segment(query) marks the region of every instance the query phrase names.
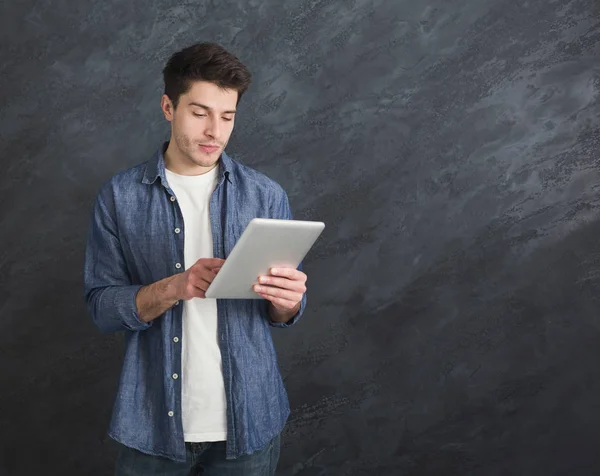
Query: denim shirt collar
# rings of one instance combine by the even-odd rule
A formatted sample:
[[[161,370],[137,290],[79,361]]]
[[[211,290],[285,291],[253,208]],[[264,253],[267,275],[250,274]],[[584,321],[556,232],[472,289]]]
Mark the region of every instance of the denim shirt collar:
[[[168,140],[159,148],[155,154],[147,163],[142,180],[142,183],[147,184],[153,184],[159,177],[164,185],[167,183],[165,169],[164,153],[165,153],[169,144]],[[232,159],[223,151],[219,160],[219,183],[222,183],[226,178],[230,184],[231,182]]]

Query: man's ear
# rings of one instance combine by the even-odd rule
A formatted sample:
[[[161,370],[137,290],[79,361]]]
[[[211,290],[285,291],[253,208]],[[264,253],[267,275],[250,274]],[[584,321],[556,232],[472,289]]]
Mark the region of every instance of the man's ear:
[[[171,100],[166,94],[163,94],[161,100],[161,108],[165,117],[169,122],[173,120],[174,112],[175,109]]]

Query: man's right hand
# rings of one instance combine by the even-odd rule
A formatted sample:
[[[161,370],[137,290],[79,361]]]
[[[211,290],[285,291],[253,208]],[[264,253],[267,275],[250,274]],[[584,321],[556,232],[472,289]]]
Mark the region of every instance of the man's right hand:
[[[211,283],[225,261],[219,258],[202,258],[183,273],[173,275],[146,286],[141,287],[136,296],[136,305],[140,319],[144,322],[149,322],[161,315],[168,309],[175,305],[179,300],[189,300],[195,297],[205,298],[205,293]]]
[[[176,295],[179,300],[189,300],[195,297],[201,298],[205,298],[205,293],[209,286],[212,282],[225,261],[224,259],[216,258],[202,258],[184,272],[178,275],[174,278],[173,283]]]

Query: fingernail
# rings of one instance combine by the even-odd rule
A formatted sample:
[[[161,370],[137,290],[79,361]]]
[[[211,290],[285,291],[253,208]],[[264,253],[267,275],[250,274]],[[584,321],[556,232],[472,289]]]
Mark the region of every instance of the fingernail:
[[[256,292],[260,292],[261,289],[260,286],[256,285],[255,284],[254,289]]]
[[[259,280],[260,283],[264,283],[266,282],[266,278],[264,277],[260,277]]]
[[[278,269],[273,269],[271,270],[272,274],[276,274],[278,273]]]

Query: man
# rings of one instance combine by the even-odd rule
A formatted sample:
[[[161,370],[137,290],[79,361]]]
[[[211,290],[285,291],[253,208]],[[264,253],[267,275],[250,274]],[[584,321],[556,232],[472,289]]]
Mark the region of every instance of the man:
[[[258,277],[256,290],[264,300],[218,300],[205,298],[205,292],[250,220],[255,217],[292,219],[287,193],[274,181],[229,157],[224,151],[233,130],[237,105],[252,80],[248,69],[234,56],[217,44],[200,43],[172,55],[164,69],[165,92],[161,105],[166,119],[171,123],[171,137],[149,161],[117,174],[101,187],[94,206],[84,265],[85,297],[90,316],[102,332],[125,331],[124,361],[108,435],[120,443],[116,466],[116,475],[189,475],[201,472],[208,475],[274,475],[279,456],[280,435],[290,412],[269,327],[289,327],[299,319],[306,305],[306,274],[296,269],[272,269],[268,276]]]

